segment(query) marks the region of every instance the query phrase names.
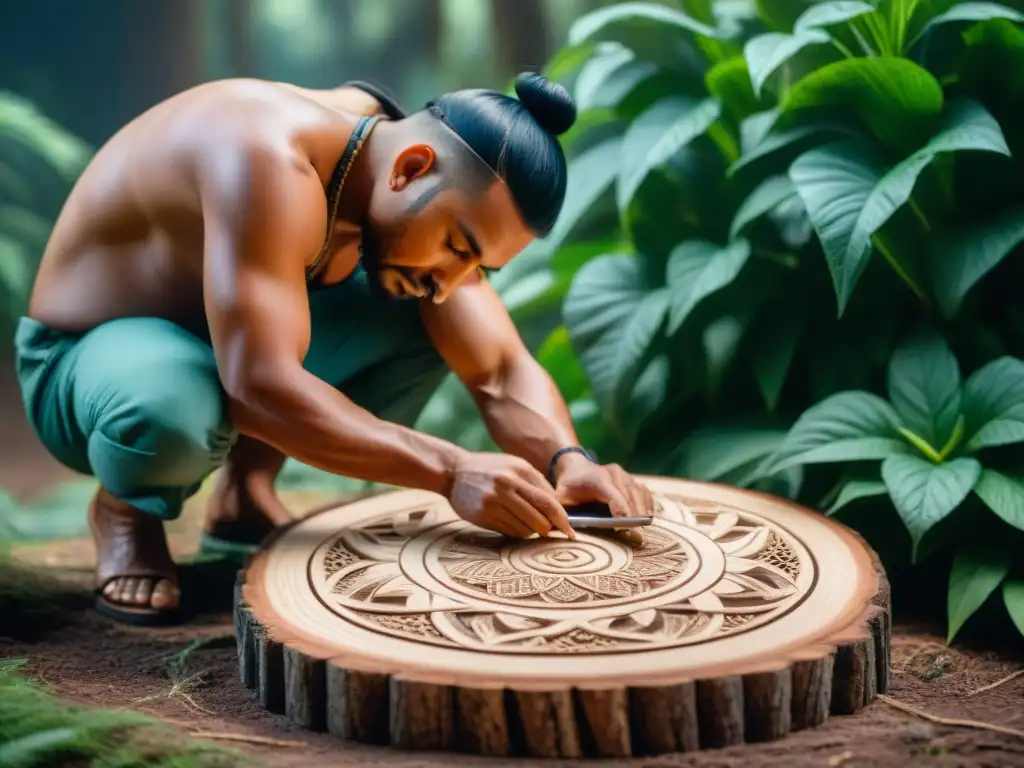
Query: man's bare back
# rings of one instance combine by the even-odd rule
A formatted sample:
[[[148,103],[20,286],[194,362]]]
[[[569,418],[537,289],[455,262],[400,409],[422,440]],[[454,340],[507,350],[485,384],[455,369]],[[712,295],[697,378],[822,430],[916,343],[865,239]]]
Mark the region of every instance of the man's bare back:
[[[578,445],[567,407],[549,376],[527,351],[500,300],[479,272],[502,267],[534,238],[551,231],[565,195],[566,163],[555,136],[572,125],[576,111],[564,90],[533,73],[516,81],[520,101],[492,91],[458,91],[405,118],[365,88],[312,91],[277,83],[238,79],[199,86],[159,104],[126,126],[102,148],[74,188],[51,235],[26,316],[17,330],[18,370],[26,412],[45,446],[62,462],[101,481],[89,515],[99,556],[97,609],[124,621],[165,621],[179,605],[176,571],[161,530],[212,471],[222,469],[206,529],[218,546],[252,546],[289,516],[275,496],[272,483],[286,455],[333,473],[445,494],[456,513],[476,524],[517,538],[559,530],[572,537],[563,503],[604,500],[615,514],[650,514],[651,495],[619,467],[597,465]],[[467,386],[502,453],[474,453],[412,429],[421,408],[449,369]]]
[[[160,103],[125,126],[103,146],[75,186],[55,226],[39,270],[28,315],[60,330],[83,332],[118,317],[153,316],[167,319],[193,331],[206,332],[203,299],[204,227],[200,182],[212,167],[233,162],[231,148],[257,148],[293,159],[298,173],[316,175],[312,155],[317,152],[339,152],[360,111],[365,114],[377,106],[370,96],[354,89],[319,100],[295,86],[254,80],[228,80],[198,86]],[[323,223],[328,218],[324,199]]]

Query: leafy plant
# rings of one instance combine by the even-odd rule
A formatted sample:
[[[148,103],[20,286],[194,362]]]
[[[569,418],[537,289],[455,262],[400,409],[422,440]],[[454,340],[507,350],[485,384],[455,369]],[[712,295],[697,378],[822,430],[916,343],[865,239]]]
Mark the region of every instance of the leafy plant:
[[[580,114],[578,125],[563,138],[570,164],[568,198],[554,236],[534,244],[495,279],[495,286],[571,406],[582,438],[603,458],[639,470],[765,489],[834,511],[865,502],[894,508],[909,533],[910,561],[952,554],[949,614],[950,638],[1000,584],[1009,615],[1021,625],[1020,576],[1000,548],[1020,530],[1015,422],[1020,395],[1006,384],[1024,360],[1024,319],[1012,288],[1024,277],[1017,254],[1024,239],[1024,112],[1024,13],[1005,4],[940,0],[689,2],[677,6],[625,1],[580,17],[547,71],[573,91]],[[478,424],[450,418],[471,412],[455,387],[437,394],[420,425],[455,439],[481,438]],[[971,537],[941,535],[979,511],[984,521]]]
[[[60,208],[91,155],[89,147],[40,112],[26,99],[7,92],[0,92],[0,306],[3,310],[0,326],[7,327],[23,313],[34,275]]]

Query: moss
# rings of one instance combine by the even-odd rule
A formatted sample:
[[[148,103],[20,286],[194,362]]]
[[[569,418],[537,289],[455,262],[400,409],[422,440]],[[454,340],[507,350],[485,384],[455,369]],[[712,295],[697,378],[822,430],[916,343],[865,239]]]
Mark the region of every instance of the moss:
[[[180,732],[153,718],[129,711],[83,707],[63,702],[42,684],[23,675],[24,660],[0,660],[0,765],[4,768],[48,768],[52,766],[88,766],[99,768],[228,768],[254,765],[253,759],[240,753],[196,740],[185,739]]]

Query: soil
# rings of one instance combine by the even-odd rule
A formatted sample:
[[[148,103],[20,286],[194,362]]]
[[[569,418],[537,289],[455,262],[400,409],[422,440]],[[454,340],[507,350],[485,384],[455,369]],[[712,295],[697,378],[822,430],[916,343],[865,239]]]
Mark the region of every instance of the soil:
[[[230,606],[234,572],[210,564],[182,567],[182,588],[205,599],[186,626],[157,629],[132,628],[115,624],[93,613],[89,593],[93,555],[89,541],[72,541],[21,550],[17,556],[60,580],[60,593],[53,596],[56,621],[31,624],[0,616],[0,658],[29,658],[27,672],[69,700],[93,706],[129,708],[155,715],[193,734],[227,734],[244,740],[218,742],[242,750],[268,766],[489,766],[546,766],[579,764],[574,761],[495,760],[460,755],[409,753],[342,742],[333,736],[309,733],[291,726],[285,718],[266,713],[239,680]],[[797,733],[771,744],[622,761],[593,761],[602,766],[733,768],[864,767],[868,766],[994,768],[1024,765],[1024,738],[977,728],[977,723],[995,724],[1024,733],[1024,674],[990,690],[973,693],[1024,668],[1022,653],[949,647],[932,627],[897,622],[893,638],[893,673],[889,696],[896,701],[937,716],[977,722],[972,726],[936,725],[878,700],[857,716],[832,718],[823,727]],[[0,418],[13,426],[18,439],[0,441],[0,482],[24,497],[69,475],[45,455],[23,423],[19,409],[0,385]],[[204,498],[195,499],[175,526],[171,547],[180,561],[192,553]],[[315,498],[295,497],[285,500],[300,514],[318,504]],[[273,739],[275,744],[246,742]]]

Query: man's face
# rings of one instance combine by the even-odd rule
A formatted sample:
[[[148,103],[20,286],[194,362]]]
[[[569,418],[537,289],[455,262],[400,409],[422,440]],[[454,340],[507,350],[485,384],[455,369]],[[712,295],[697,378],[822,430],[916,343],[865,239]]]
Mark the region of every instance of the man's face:
[[[479,267],[489,270],[501,268],[534,239],[523,222],[505,185],[492,174],[471,185],[445,178],[436,168],[431,151],[416,151],[415,147],[400,155],[391,177],[377,180],[363,234],[363,264],[382,292],[393,298],[429,298],[439,303],[447,299],[458,285]]]

